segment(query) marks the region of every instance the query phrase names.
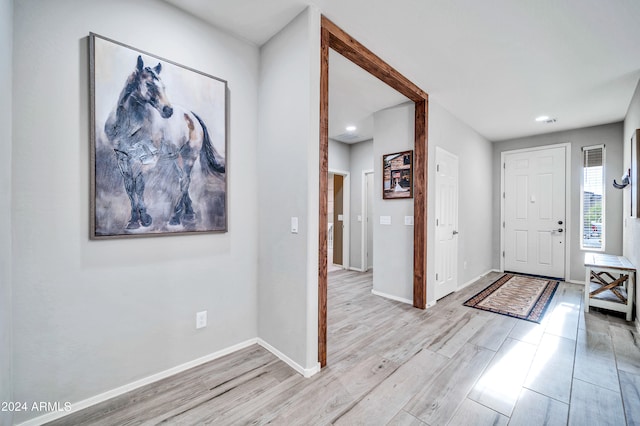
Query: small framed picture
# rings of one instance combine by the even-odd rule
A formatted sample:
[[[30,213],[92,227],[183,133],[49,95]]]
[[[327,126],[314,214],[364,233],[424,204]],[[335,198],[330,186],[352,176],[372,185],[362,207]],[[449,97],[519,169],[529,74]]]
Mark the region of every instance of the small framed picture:
[[[383,155],[383,199],[398,199],[413,198],[413,150]]]

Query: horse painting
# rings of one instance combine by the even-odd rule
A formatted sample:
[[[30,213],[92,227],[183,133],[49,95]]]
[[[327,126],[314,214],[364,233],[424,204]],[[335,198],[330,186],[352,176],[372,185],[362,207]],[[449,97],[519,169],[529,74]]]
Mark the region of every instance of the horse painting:
[[[163,66],[160,62],[152,67],[146,65],[139,54],[133,70],[126,80],[115,105],[104,122],[104,134],[113,157],[111,164],[115,163],[130,205],[129,219],[121,223],[122,233],[132,233],[156,225],[154,221],[162,220],[166,222],[163,229],[188,229],[200,219],[189,194],[195,164],[199,159],[200,167],[197,176],[212,177],[224,180],[226,171],[225,159],[214,147],[207,127],[199,115],[192,111],[170,102],[161,77]],[[154,200],[165,199],[172,207],[165,209],[167,217],[152,217],[151,208],[145,200],[148,194]],[[155,215],[166,214],[158,206]]]

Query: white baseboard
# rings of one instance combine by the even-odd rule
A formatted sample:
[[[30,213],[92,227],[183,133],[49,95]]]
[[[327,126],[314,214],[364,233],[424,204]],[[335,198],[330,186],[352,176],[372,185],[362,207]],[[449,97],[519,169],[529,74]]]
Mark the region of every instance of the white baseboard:
[[[17,426],[34,426],[43,424],[63,417],[108,400],[144,386],[158,381],[187,370],[222,357],[250,346],[259,343],[257,338],[253,338],[248,340],[205,356],[171,368],[100,394],[72,404],[70,411],[63,411],[51,412],[41,416],[22,422]]]
[[[374,295],[386,298],[392,300],[408,304],[413,305],[413,300],[406,299],[399,297],[380,292],[372,289],[371,291]]]
[[[321,368],[320,363],[311,368],[304,368],[280,351],[262,339],[258,337],[257,342],[258,344],[270,352],[306,378],[308,378],[314,375],[319,372]]]
[[[163,371],[139,380],[72,404],[70,411],[63,411],[51,412],[26,421],[19,424],[16,426],[35,426],[56,420],[89,407],[134,390],[146,385],[150,384],[227,355],[255,344],[258,344],[286,363],[297,372],[307,378],[312,376],[321,370],[320,362],[315,367],[305,369],[271,345],[259,338],[253,338],[248,340],[205,356]]]
[[[63,417],[134,390],[146,385],[150,384],[227,355],[255,344],[258,344],[286,363],[297,372],[307,378],[308,378],[319,372],[321,368],[319,363],[312,368],[305,369],[278,350],[260,338],[253,338],[248,340],[205,356],[163,371],[125,385],[75,403],[72,402],[70,411],[61,411],[53,412],[31,419],[19,424],[18,426],[37,426]]]
[[[503,272],[495,269],[490,269],[484,273],[466,282],[460,286],[456,289],[456,292],[461,290],[465,288],[478,280],[483,277],[492,272]]]
[[[351,267],[347,268],[352,271],[362,272],[366,272],[367,271],[361,268]]]

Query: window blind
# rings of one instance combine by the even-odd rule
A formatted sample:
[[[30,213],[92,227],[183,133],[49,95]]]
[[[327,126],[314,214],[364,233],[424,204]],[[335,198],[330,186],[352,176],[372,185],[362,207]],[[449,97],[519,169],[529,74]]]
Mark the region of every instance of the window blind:
[[[583,165],[585,168],[603,166],[603,147],[596,147],[594,148],[584,148],[584,161]]]

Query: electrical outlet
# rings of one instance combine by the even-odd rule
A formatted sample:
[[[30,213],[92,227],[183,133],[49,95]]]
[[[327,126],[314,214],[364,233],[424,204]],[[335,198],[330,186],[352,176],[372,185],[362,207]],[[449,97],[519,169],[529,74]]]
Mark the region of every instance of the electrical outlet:
[[[203,328],[207,326],[207,311],[196,312],[196,329],[198,329]]]

